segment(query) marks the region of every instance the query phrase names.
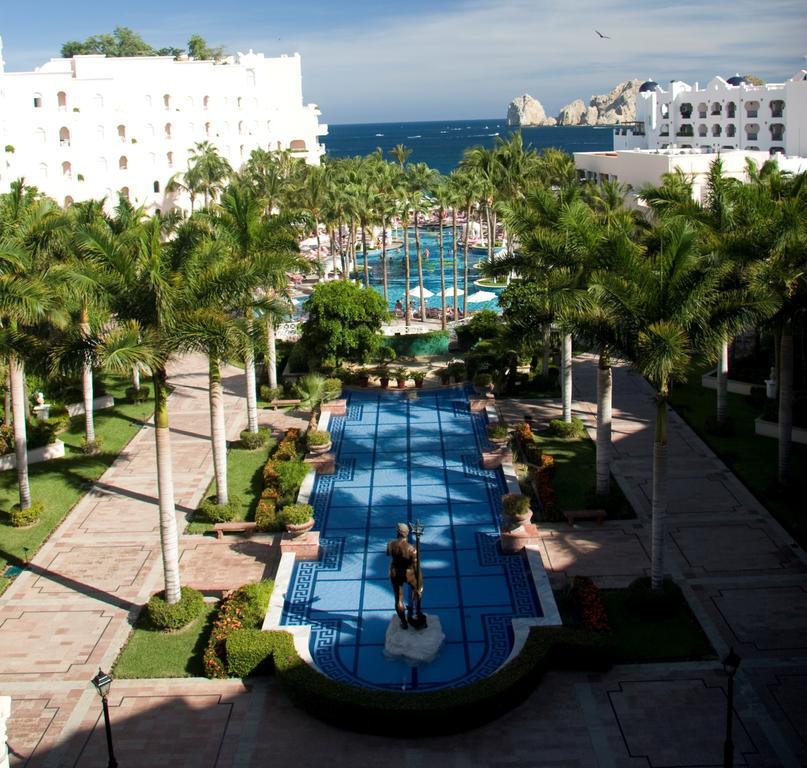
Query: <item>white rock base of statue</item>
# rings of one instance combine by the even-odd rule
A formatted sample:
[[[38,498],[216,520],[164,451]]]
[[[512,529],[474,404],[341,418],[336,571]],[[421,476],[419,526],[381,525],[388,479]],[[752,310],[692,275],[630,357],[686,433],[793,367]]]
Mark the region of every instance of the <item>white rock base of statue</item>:
[[[386,633],[384,654],[387,659],[398,661],[403,661],[412,666],[416,666],[432,662],[437,656],[445,638],[439,617],[427,614],[427,627],[419,630],[413,628],[403,629],[397,616],[393,616]]]

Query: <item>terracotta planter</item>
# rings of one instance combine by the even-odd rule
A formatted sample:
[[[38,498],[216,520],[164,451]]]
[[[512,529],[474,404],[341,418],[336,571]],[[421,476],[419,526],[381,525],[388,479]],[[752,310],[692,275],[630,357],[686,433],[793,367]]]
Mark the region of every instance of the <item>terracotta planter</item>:
[[[424,384],[423,380],[415,380],[415,385],[416,389],[422,389]]]
[[[389,384],[389,378],[384,377],[380,377],[380,384],[382,389],[387,389]]]
[[[359,381],[359,385],[364,388],[368,387],[369,381],[369,377],[360,377],[358,381]]]
[[[310,531],[314,526],[315,522],[313,518],[310,518],[307,522],[300,524],[287,523],[285,527],[287,532],[296,538]]]
[[[329,443],[323,445],[309,446],[309,453],[316,455],[320,455],[326,453],[331,449],[332,445],[332,441],[327,442]]]
[[[406,379],[397,379],[397,386],[400,390],[401,389],[405,388],[406,384]]]
[[[489,436],[488,438],[490,443],[495,446],[502,446],[506,445],[509,441],[509,437],[495,437]]]
[[[441,376],[441,384],[444,385],[449,385],[450,383],[450,376]]]

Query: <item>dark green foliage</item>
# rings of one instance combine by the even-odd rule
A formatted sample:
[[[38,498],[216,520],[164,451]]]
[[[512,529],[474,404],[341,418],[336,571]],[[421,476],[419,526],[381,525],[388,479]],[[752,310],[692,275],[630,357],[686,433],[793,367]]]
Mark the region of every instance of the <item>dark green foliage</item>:
[[[477,373],[473,378],[473,382],[475,386],[482,387],[486,387],[492,385],[492,378],[491,374],[487,373]]]
[[[272,634],[258,629],[236,629],[227,636],[225,646],[228,673],[232,677],[244,678],[252,675],[268,674],[272,669],[272,654],[276,640]]]
[[[522,494],[507,494],[502,497],[502,510],[504,515],[510,517],[517,517],[526,515],[531,512],[530,503],[530,498]]]
[[[497,313],[492,310],[481,310],[467,324],[456,328],[458,340],[461,349],[467,350],[476,342],[483,339],[495,339],[501,335],[503,327],[501,320]]]
[[[566,422],[561,419],[554,419],[550,421],[549,426],[550,432],[560,437],[577,439],[585,437],[586,433],[584,425],[581,419],[573,417],[571,422]]]
[[[2,424],[0,427],[0,455],[1,455],[13,452],[15,443],[13,426]]]
[[[260,428],[258,432],[256,433],[245,430],[240,433],[240,438],[241,446],[248,450],[255,450],[266,445],[269,435],[269,431],[265,428]]]
[[[649,577],[641,577],[630,584],[628,590],[628,597],[627,604],[631,611],[638,616],[648,619],[669,617],[676,613],[679,607],[684,601],[680,588],[669,578],[664,578],[660,591],[653,591],[651,587],[651,581]]]
[[[332,281],[318,284],[304,306],[310,316],[304,324],[300,344],[314,360],[321,362],[332,358],[337,364],[346,359],[363,361],[379,347],[381,342],[380,330],[382,323],[389,316],[382,296],[374,291],[366,290],[351,282],[341,281]]]
[[[152,56],[171,56],[175,58],[185,53],[185,48],[170,46],[157,49],[145,42],[141,36],[129,28],[118,26],[112,32],[91,36],[83,41],[68,41],[61,46],[61,55],[67,59],[77,55],[99,54],[111,57]],[[187,53],[196,60],[219,60],[223,54],[223,48],[210,48],[202,37],[195,34],[188,40]]]
[[[94,440],[88,441],[85,436],[81,442],[81,451],[83,454],[91,456],[100,453],[102,449],[102,441],[97,438]]]
[[[384,344],[395,352],[396,356],[422,356],[443,355],[448,353],[449,331],[435,331],[423,334],[415,334],[394,336],[385,338]]]
[[[125,393],[128,400],[133,403],[140,402],[144,402],[148,400],[150,395],[150,387],[147,385],[141,385],[138,389],[131,387],[126,388]]]
[[[196,519],[212,523],[230,522],[236,517],[242,506],[242,500],[236,497],[231,497],[227,504],[220,504],[216,503],[215,495],[205,499],[198,508]]]
[[[28,422],[26,430],[27,436],[27,446],[29,450],[46,446],[56,441],[58,433],[64,430],[63,421],[59,416],[53,419],[39,420]]]
[[[306,523],[313,517],[314,511],[312,506],[308,504],[298,503],[286,505],[281,512],[281,519],[284,524],[299,525]]]
[[[9,521],[13,527],[22,527],[32,525],[38,522],[44,511],[44,504],[40,501],[33,501],[30,508],[22,509],[19,504],[15,504],[9,513]]]
[[[309,430],[306,434],[306,441],[309,448],[324,446],[331,442],[331,436],[329,431]]]
[[[204,603],[202,594],[197,590],[183,586],[181,590],[181,598],[177,603],[170,605],[164,600],[164,591],[152,596],[147,605],[148,616],[153,625],[159,629],[174,630],[182,628],[198,617],[204,611]]]
[[[277,474],[281,498],[288,497],[296,494],[310,467],[301,460],[288,461],[278,462],[275,468]]]
[[[277,399],[284,399],[284,391],[282,387],[271,387],[265,384],[262,384],[259,389],[260,399],[267,402]]]

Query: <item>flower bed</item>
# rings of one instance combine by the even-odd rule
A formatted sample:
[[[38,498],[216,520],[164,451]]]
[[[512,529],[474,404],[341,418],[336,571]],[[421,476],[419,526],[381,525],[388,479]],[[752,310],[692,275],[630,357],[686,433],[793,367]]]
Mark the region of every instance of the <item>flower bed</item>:
[[[286,435],[278,445],[265,465],[263,471],[264,488],[255,513],[255,521],[259,529],[265,531],[279,531],[284,529],[278,513],[282,507],[295,501],[298,490],[309,468],[303,461],[299,450],[300,430],[295,428],[287,431]]]
[[[608,632],[610,628],[608,617],[599,589],[589,577],[575,576],[572,585],[572,593],[580,611],[580,620],[582,628],[589,631]]]

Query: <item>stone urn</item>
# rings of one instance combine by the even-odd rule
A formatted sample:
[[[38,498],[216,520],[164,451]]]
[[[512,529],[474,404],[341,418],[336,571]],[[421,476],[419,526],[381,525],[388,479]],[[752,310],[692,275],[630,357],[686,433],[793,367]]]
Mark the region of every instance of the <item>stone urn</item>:
[[[329,440],[328,442],[322,445],[312,445],[308,447],[309,453],[316,455],[321,455],[326,453],[330,451],[332,446],[332,441]]]
[[[314,527],[315,523],[314,519],[310,518],[307,522],[299,524],[289,523],[285,524],[286,531],[293,537],[296,538],[310,531]]]

